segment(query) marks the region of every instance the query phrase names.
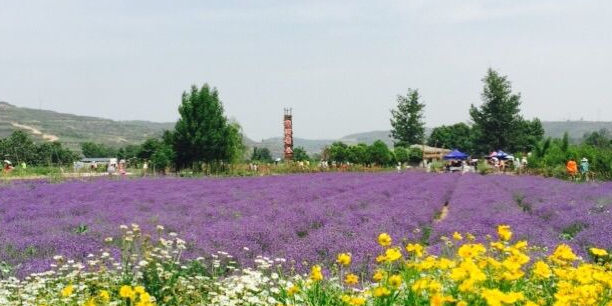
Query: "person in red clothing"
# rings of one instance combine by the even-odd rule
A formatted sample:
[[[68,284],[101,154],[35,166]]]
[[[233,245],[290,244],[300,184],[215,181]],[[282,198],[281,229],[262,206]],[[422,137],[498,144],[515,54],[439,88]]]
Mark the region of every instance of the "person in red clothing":
[[[566,164],[566,169],[569,176],[572,180],[575,180],[576,175],[578,171],[577,166],[577,164],[572,157]]]

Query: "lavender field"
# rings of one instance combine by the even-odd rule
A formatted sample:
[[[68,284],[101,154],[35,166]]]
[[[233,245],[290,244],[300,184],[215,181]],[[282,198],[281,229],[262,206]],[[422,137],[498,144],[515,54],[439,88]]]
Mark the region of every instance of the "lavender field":
[[[612,201],[612,183],[574,184],[554,179],[526,176],[430,174],[413,172],[379,174],[337,173],[240,178],[98,180],[88,182],[72,181],[56,184],[44,182],[17,182],[0,187],[0,260],[20,267],[20,274],[45,270],[53,255],[59,254],[74,258],[82,258],[102,247],[104,237],[119,235],[117,228],[120,224],[139,223],[145,232],[154,233],[157,225],[164,225],[167,231],[175,231],[188,242],[188,256],[198,256],[223,251],[235,255],[239,262],[248,265],[257,254],[293,259],[297,268],[305,264],[332,262],[338,252],[351,252],[357,265],[370,261],[379,251],[375,238],[381,232],[388,232],[394,238],[428,243],[434,251],[440,244],[440,237],[452,235],[453,231],[470,232],[482,239],[501,223],[511,225],[517,237],[545,247],[564,241],[582,251],[593,245],[612,249],[612,216],[608,208]],[[448,214],[442,214],[444,203],[448,203]]]

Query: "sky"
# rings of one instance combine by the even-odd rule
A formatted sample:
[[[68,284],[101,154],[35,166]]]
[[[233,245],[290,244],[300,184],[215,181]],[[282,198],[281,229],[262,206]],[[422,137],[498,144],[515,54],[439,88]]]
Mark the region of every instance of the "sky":
[[[390,110],[396,106],[397,94],[405,94],[409,88],[418,89],[425,104],[425,120],[428,127],[469,121],[468,106],[481,104],[482,78],[490,67],[509,77],[515,92],[521,92],[523,117],[547,120],[612,120],[612,0],[508,0],[298,1],[235,0],[212,1],[120,1],[116,0],[94,1],[24,1],[0,0],[0,100],[19,106],[122,120],[176,121],[182,92],[194,85],[209,84],[218,89],[227,115],[240,123],[246,135],[255,140],[282,135],[283,108],[293,108],[295,137],[336,139],[351,133],[390,129]]]

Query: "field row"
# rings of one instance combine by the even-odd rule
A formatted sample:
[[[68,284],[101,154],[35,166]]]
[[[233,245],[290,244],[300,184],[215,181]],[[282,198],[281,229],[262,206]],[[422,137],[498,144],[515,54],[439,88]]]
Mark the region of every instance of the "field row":
[[[296,268],[301,270],[314,263],[331,263],[338,252],[351,252],[356,266],[366,269],[379,250],[375,238],[380,232],[387,232],[398,241],[418,241],[431,245],[432,252],[440,248],[440,236],[451,236],[453,232],[470,232],[482,240],[497,224],[510,224],[515,232],[515,237],[546,247],[564,242],[583,250],[592,245],[612,249],[612,238],[608,235],[612,222],[608,206],[612,199],[612,185],[607,183],[598,185],[572,184],[558,180],[524,176],[431,174],[413,172],[398,174],[335,173],[279,176],[255,178],[97,180],[90,182],[73,181],[56,184],[41,182],[17,182],[0,188],[2,196],[0,206],[0,259],[14,265],[21,264],[21,273],[45,270],[53,255],[60,254],[74,258],[82,258],[100,249],[103,238],[117,233],[118,224],[138,223],[145,232],[154,233],[156,226],[160,224],[184,237],[188,244],[187,256],[197,256],[223,251],[233,254],[241,263],[250,264],[257,254],[294,260]],[[445,203],[449,204],[448,214],[441,221],[437,221]]]

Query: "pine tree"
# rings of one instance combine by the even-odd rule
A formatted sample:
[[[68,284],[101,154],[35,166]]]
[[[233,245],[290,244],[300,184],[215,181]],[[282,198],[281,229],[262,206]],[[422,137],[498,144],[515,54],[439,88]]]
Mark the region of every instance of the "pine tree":
[[[391,110],[392,117],[390,121],[392,126],[391,135],[395,140],[394,142],[394,146],[399,146],[406,147],[413,144],[420,144],[424,142],[425,125],[423,112],[425,105],[419,102],[420,98],[418,90],[408,89],[408,92],[406,96],[398,95],[397,100],[398,104],[397,109]]]
[[[515,150],[517,137],[523,137],[523,135],[517,135],[521,127],[523,120],[519,113],[520,99],[520,94],[516,94],[512,93],[511,84],[506,77],[489,68],[483,81],[484,85],[482,96],[483,104],[478,108],[471,104],[470,115],[474,124],[473,131],[475,134],[475,142],[476,150],[481,153],[486,153],[497,150],[507,150],[511,151]]]

